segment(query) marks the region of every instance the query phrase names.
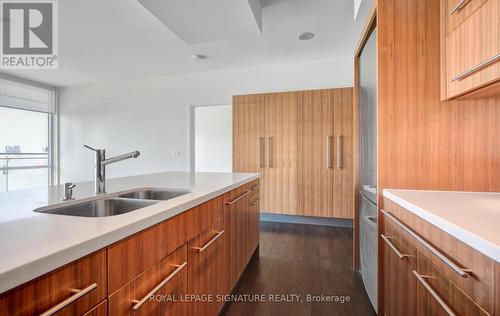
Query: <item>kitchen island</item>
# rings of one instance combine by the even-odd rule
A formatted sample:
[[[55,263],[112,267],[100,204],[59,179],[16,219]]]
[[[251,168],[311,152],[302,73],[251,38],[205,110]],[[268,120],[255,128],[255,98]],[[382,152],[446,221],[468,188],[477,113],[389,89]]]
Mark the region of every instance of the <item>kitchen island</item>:
[[[80,293],[90,285],[78,279],[78,274],[92,285],[98,284],[89,290],[87,298],[81,297],[59,309],[60,314],[81,315],[105,303],[110,313],[122,314],[126,311],[148,310],[154,306],[167,306],[176,313],[193,308],[206,309],[207,315],[217,313],[223,304],[180,304],[175,308],[164,302],[153,303],[140,300],[156,288],[156,294],[168,290],[168,283],[175,282],[175,290],[185,294],[191,292],[230,293],[251,257],[258,248],[259,198],[259,174],[166,172],[153,174],[112,179],[108,180],[108,193],[99,197],[113,197],[141,188],[184,189],[189,193],[120,215],[100,217],[82,217],[34,212],[36,208],[54,207],[61,203],[70,204],[95,199],[92,182],[77,183],[74,191],[75,201],[61,202],[63,188],[59,187],[16,191],[0,193],[0,291],[0,314],[21,315],[35,313],[39,314]],[[12,298],[21,299],[17,294],[26,299],[26,291],[32,294],[44,287],[44,291],[53,293],[34,293],[44,297],[37,300],[32,297],[25,304],[24,311],[19,311],[20,302],[12,303]],[[167,275],[172,277],[163,287],[155,288]],[[212,275],[195,275],[204,271]],[[54,282],[62,282],[60,287],[55,286]],[[142,295],[132,299],[129,295]],[[58,279],[57,273],[65,275]],[[212,269],[216,266],[223,270]]]

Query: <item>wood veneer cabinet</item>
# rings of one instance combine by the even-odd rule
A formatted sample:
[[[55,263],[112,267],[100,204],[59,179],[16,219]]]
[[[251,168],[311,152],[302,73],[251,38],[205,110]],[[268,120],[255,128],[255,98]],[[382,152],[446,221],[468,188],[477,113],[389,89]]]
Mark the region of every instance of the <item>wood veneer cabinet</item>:
[[[186,236],[187,225],[185,212],[158,224],[139,233],[127,238],[108,247],[108,279],[109,292],[112,293],[141,273],[158,262],[179,247],[183,245],[187,241]]]
[[[202,299],[188,303],[188,315],[217,315],[223,305],[223,301],[219,299],[218,295],[225,294],[225,279],[226,267],[224,250],[225,252],[225,231],[223,225],[223,219],[219,217],[219,221],[213,223],[211,227],[200,233],[194,238],[188,242],[188,259],[189,263],[188,270],[188,279],[190,280],[187,291],[188,295],[197,295]]]
[[[240,172],[260,172],[262,176],[261,201],[263,212],[282,214],[326,217],[349,218],[353,217],[353,106],[353,88],[341,88],[317,90],[233,96],[233,170]]]
[[[187,309],[188,305],[180,301],[181,295],[187,294],[188,276],[187,267],[188,263],[187,252],[187,247],[185,244],[143,272],[137,277],[114,293],[109,298],[109,316],[142,315],[161,315],[178,316],[187,315]],[[150,300],[150,292],[166,280],[169,280],[152,293],[157,297],[163,297],[166,299],[160,299]],[[141,302],[145,297],[145,301]]]
[[[478,251],[470,247],[400,206],[385,198],[384,200],[382,241],[385,245],[382,251],[383,258],[384,300],[382,311],[388,315],[412,315],[448,315],[452,312],[456,315],[500,315],[500,308],[498,302],[500,283],[495,274],[500,265]],[[388,236],[392,237],[388,242],[384,239]]]
[[[58,315],[81,315],[88,311],[107,297],[106,249],[104,249],[62,267],[56,270],[7,292],[0,296],[0,315],[17,316],[40,315],[52,309]],[[57,309],[53,308],[60,305],[63,308]]]
[[[441,0],[441,37],[443,53],[441,57],[442,87],[442,99],[450,99],[486,87],[487,91],[480,96],[500,97],[500,7],[499,0]],[[494,85],[498,88],[493,88],[489,85]]]
[[[94,316],[115,315],[200,315],[209,316],[218,314],[224,302],[221,297],[231,292],[259,245],[259,215],[260,203],[259,180],[255,180],[155,225],[27,283],[0,295],[0,315],[38,315],[59,305],[64,307],[54,311],[54,315],[77,315]],[[199,295],[212,295],[212,299],[206,302],[198,300]],[[160,300],[151,300],[151,295],[159,295]]]
[[[251,258],[254,254],[258,253],[259,239],[259,222],[258,218],[259,200],[257,197],[259,193],[260,182],[256,181],[229,192],[224,195],[224,226],[233,228],[225,230],[225,255],[226,273],[225,271],[226,283],[224,293],[230,293],[233,289]]]

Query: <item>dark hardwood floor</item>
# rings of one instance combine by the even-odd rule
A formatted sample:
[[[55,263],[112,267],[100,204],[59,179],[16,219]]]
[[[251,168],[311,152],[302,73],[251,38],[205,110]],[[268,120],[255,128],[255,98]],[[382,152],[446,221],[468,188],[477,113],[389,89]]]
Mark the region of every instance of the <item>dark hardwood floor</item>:
[[[375,315],[362,285],[359,275],[352,271],[352,229],[346,228],[270,222],[261,222],[260,245],[260,257],[252,259],[233,294],[262,294],[263,302],[249,301],[249,297],[236,297],[237,302],[227,303],[221,315],[231,316],[270,315],[275,316],[284,315],[288,316],[345,315]],[[346,296],[350,297],[350,302],[308,302],[307,295],[323,296]],[[270,295],[300,295],[300,298],[294,297],[292,302],[270,302]],[[274,301],[292,297],[274,297]]]

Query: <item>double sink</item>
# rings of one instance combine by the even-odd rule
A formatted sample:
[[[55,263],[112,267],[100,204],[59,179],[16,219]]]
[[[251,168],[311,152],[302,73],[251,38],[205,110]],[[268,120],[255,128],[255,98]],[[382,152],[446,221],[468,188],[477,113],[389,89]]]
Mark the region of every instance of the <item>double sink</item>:
[[[176,197],[190,193],[190,190],[182,189],[139,189],[121,194],[110,197],[103,197],[92,200],[79,203],[66,204],[62,204],[55,206],[44,207],[33,210],[36,212],[50,214],[68,215],[72,216],[87,217],[99,217],[112,216],[126,213],[152,205],[161,201],[172,199]]]

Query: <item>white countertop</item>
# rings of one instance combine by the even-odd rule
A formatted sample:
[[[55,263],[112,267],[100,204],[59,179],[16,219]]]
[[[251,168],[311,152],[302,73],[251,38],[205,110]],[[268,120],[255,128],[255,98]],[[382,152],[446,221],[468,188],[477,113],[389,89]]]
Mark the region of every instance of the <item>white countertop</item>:
[[[496,261],[500,264],[500,193],[455,192],[447,191],[396,190],[387,189],[383,191],[383,195],[387,198],[415,214],[425,220]]]
[[[0,293],[8,290],[135,233],[251,181],[258,178],[260,174],[240,173],[208,173],[166,172],[144,175],[110,179],[106,182],[108,195],[136,188],[150,187],[157,188],[175,188],[192,189],[191,193],[124,214],[106,217],[81,217],[38,213],[32,211],[39,207],[61,203],[62,187],[43,188],[5,192],[0,192]],[[80,201],[94,197],[94,182],[77,183],[73,196]]]

